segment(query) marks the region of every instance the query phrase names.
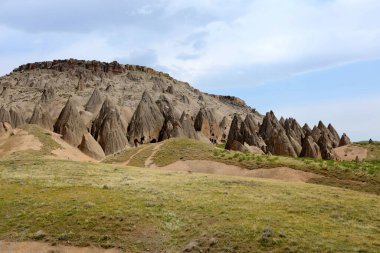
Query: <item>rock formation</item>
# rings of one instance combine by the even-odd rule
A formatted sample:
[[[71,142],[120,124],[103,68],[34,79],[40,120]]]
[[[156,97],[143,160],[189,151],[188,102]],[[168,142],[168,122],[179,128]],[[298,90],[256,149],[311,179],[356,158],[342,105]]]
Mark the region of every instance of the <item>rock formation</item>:
[[[53,120],[48,112],[44,112],[41,106],[42,105],[36,105],[34,109],[33,113],[28,123],[31,124],[35,124],[40,126],[41,127],[51,131],[52,129],[53,131],[53,124],[54,126]]]
[[[87,131],[85,125],[82,120],[79,113],[73,101],[70,97],[67,102],[65,106],[62,110],[54,126],[54,132],[61,134],[63,139],[70,144],[76,147],[81,144],[83,135]]]
[[[96,87],[93,92],[91,96],[85,106],[85,110],[89,112],[94,113],[98,111],[101,107],[103,103],[103,100],[100,92],[98,88]]]
[[[82,138],[82,141],[78,148],[85,154],[97,160],[102,160],[104,157],[105,159],[105,154],[102,148],[99,144],[93,137],[90,133],[85,133]]]
[[[351,141],[349,137],[344,133],[340,139],[339,143],[339,147],[344,146],[351,144]]]
[[[201,108],[198,113],[195,119],[194,126],[195,130],[201,133],[206,137],[213,143],[215,143],[219,140],[221,136],[221,132],[217,121],[214,113],[210,110],[203,108]]]
[[[302,150],[302,151],[300,155],[302,157],[307,157],[311,158],[320,159],[322,158],[320,148],[311,136],[307,136],[303,143]]]
[[[6,122],[10,124],[12,123],[11,117],[9,112],[3,105],[0,110],[0,122]]]
[[[54,97],[55,96],[55,92],[53,87],[49,85],[46,85],[41,97],[40,102],[43,104],[49,103]]]
[[[130,123],[128,127],[128,131],[129,141],[132,142],[135,140],[146,143],[158,141],[160,132],[164,124],[165,120],[160,110],[147,91],[145,91],[137,108],[133,115]]]
[[[267,113],[260,128],[259,132],[261,136],[265,142],[267,146],[266,151],[271,153],[271,154],[288,156],[297,157],[297,153],[294,148],[291,141],[286,134],[285,130],[279,122],[272,111]]]
[[[120,118],[115,108],[108,113],[101,126],[98,138],[99,143],[103,149],[106,155],[112,154],[122,150],[128,145],[128,141],[125,135],[122,130]]]
[[[11,124],[13,128],[16,128],[26,123],[25,119],[22,112],[17,108],[13,107],[10,108],[9,112],[11,119]]]

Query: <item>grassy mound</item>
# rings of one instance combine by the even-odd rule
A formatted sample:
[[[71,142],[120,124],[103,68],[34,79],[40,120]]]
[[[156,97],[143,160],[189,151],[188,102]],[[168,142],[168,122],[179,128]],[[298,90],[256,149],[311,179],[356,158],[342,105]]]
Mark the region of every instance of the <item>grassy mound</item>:
[[[199,174],[179,173],[112,165],[48,160],[38,161],[0,161],[0,239],[13,240],[24,240],[35,239],[35,233],[41,229],[47,234],[43,239],[50,242],[67,243],[78,245],[96,244],[105,247],[118,247],[133,252],[141,252],[149,250],[153,252],[179,252],[185,249],[191,252],[258,252],[376,252],[380,246],[380,200],[376,195],[319,185]]]
[[[171,139],[163,143],[163,144],[153,159],[158,166],[165,166],[180,160],[210,160],[238,166],[248,169],[283,167],[288,167],[299,170],[316,173],[325,176],[324,178],[314,179],[310,182],[336,186],[380,194],[380,160],[370,160],[361,162],[335,161],[328,161],[305,158],[295,158],[279,156],[258,155],[254,154],[229,151],[197,141],[188,139]]]

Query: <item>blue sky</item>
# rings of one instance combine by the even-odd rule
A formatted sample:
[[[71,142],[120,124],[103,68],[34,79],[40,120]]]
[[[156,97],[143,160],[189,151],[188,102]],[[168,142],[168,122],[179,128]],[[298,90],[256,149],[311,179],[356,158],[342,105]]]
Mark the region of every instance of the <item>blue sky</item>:
[[[375,0],[191,0],[34,0],[1,0],[0,5],[0,74],[6,74],[22,63],[46,60],[68,58],[109,61],[116,60],[123,63],[146,65],[169,73],[178,79],[190,82],[194,86],[207,92],[240,96],[250,105],[263,113],[271,109],[275,110],[276,114],[295,117],[302,123],[316,124],[320,120],[333,123],[340,132],[346,132],[355,140],[374,138],[380,140],[380,1]]]

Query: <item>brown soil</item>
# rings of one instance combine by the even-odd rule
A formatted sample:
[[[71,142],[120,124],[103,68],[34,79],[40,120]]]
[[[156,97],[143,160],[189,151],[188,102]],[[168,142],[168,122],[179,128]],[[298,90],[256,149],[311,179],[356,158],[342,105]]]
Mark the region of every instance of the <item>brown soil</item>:
[[[19,129],[14,129],[12,133],[12,134],[2,136],[1,140],[0,141],[0,154],[3,155],[10,154],[16,152],[28,150],[40,150],[42,146],[42,144],[37,137],[34,136],[23,130]]]
[[[157,168],[156,164],[154,163],[153,159],[155,155],[159,150],[160,148],[163,144],[164,143],[159,143],[158,145],[157,143],[153,150],[152,154],[148,157],[144,163],[145,167],[150,168]]]
[[[121,253],[121,251],[114,249],[104,249],[92,247],[84,247],[62,246],[63,245],[52,246],[48,243],[38,242],[10,242],[0,241],[0,252],[5,253]]]
[[[348,146],[344,146],[337,148],[336,147],[333,151],[337,158],[337,160],[344,161],[353,161],[357,158],[361,161],[367,158],[368,154],[368,150],[366,148],[353,145],[346,145]]]
[[[323,176],[314,173],[306,172],[285,167],[274,168],[270,169],[263,169],[249,170],[245,169],[232,165],[228,165],[221,163],[213,161],[197,160],[189,160],[187,161],[178,161],[174,163],[164,167],[160,167],[160,169],[168,170],[173,171],[181,171],[214,174],[234,176],[238,176],[260,178],[279,179],[277,180],[306,182],[314,178],[319,178]]]

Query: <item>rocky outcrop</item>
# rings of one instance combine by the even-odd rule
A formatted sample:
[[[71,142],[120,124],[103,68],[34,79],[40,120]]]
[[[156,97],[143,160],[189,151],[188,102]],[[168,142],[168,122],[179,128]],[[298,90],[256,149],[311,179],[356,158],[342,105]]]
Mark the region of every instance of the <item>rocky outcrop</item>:
[[[339,147],[349,145],[351,144],[351,141],[349,137],[344,133],[340,139],[339,143]]]
[[[33,113],[28,123],[30,124],[34,124],[38,125],[43,128],[51,131],[52,129],[53,131],[53,124],[54,126],[53,120],[48,112],[44,112],[41,106],[42,105],[36,105],[34,109]]]
[[[260,135],[263,139],[267,145],[266,152],[270,152],[271,154],[288,156],[297,157],[297,153],[294,148],[291,141],[286,134],[285,130],[279,122],[272,111],[267,113],[264,119],[259,131]]]
[[[318,145],[311,136],[307,136],[309,137],[305,138],[304,143],[303,141],[302,151],[300,155],[302,157],[307,157],[311,158],[320,159],[322,158],[320,149]]]
[[[14,107],[10,107],[12,108],[9,111],[9,112],[11,119],[11,124],[13,128],[16,128],[26,123],[23,112],[19,109]]]
[[[103,103],[103,100],[100,92],[98,88],[95,88],[91,96],[85,106],[85,110],[89,112],[94,113],[98,112],[101,107]]]
[[[49,85],[46,85],[44,90],[43,92],[40,100],[41,104],[45,104],[49,103],[53,98],[54,100],[55,92],[55,91],[53,87]]]
[[[65,106],[62,110],[54,126],[54,132],[61,134],[63,139],[70,144],[76,147],[81,144],[83,135],[87,130],[74,103],[70,97],[67,102]]]
[[[311,135],[312,130],[306,122],[302,128],[304,135],[307,136]]]
[[[305,137],[304,131],[302,128],[294,118],[289,118],[284,121],[283,126],[288,136],[292,138],[300,145],[302,144],[302,141]]]
[[[6,122],[10,124],[12,123],[11,117],[9,112],[3,105],[0,110],[0,122]]]
[[[11,133],[12,129],[12,125],[11,127],[10,123],[6,122],[0,122],[0,137],[3,137],[5,134],[5,136]]]
[[[332,125],[333,124],[329,124],[327,128],[330,132],[332,135],[335,146],[336,147],[338,147],[340,139],[339,135],[335,129]]]
[[[197,139],[197,135],[195,130],[194,127],[194,123],[191,116],[185,112],[183,112],[180,119],[180,127],[174,127],[173,136],[176,137],[188,138],[193,139]]]
[[[99,144],[93,137],[90,133],[85,133],[82,138],[82,141],[78,148],[85,154],[97,160],[101,160],[105,158],[105,154],[102,148]]]
[[[214,113],[210,110],[203,108],[201,108],[198,113],[195,119],[194,126],[195,130],[201,133],[206,137],[212,142],[215,143],[219,140],[221,136],[221,132],[217,121]]]
[[[329,137],[329,133],[325,131],[323,131],[317,143],[320,148],[322,158],[326,160],[334,160],[335,157],[333,153],[333,143],[330,136]]]
[[[142,96],[142,98],[136,110],[133,115],[130,123],[128,127],[128,131],[129,141],[134,142],[134,140],[139,140],[137,141],[147,143],[152,142],[158,142],[160,132],[164,124],[165,120],[160,110],[147,91],[145,91]]]

